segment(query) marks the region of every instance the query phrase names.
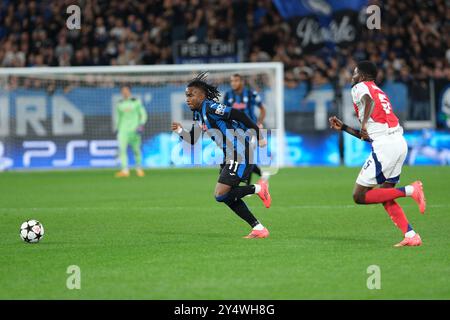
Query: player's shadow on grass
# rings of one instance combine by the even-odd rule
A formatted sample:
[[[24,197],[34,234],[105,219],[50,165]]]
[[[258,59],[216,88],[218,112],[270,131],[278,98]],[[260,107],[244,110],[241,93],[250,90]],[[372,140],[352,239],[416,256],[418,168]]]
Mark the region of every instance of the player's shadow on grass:
[[[171,238],[187,237],[197,239],[201,238],[205,238],[230,239],[231,234],[230,233],[218,232],[176,232],[160,231],[156,231],[158,232],[153,232],[154,235],[163,236],[168,236]]]
[[[326,236],[328,235],[320,236],[304,236],[304,235],[300,238],[306,240],[318,241],[325,242],[323,241],[338,242],[346,242],[350,244],[358,243],[359,244],[363,243],[364,244],[373,244],[382,243],[383,241],[372,238],[356,237],[353,238],[344,236]]]

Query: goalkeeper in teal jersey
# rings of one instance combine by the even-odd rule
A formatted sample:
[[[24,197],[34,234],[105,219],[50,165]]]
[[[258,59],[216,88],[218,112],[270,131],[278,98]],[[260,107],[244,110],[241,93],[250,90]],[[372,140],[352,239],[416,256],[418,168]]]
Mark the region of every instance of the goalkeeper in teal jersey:
[[[130,87],[124,85],[121,89],[121,93],[123,97],[119,102],[116,108],[116,119],[117,137],[119,145],[119,151],[122,170],[116,173],[116,177],[129,177],[127,148],[129,144],[133,151],[135,158],[137,176],[142,177],[145,175],[142,169],[141,137],[147,118],[147,113],[141,102],[135,98],[132,97]]]

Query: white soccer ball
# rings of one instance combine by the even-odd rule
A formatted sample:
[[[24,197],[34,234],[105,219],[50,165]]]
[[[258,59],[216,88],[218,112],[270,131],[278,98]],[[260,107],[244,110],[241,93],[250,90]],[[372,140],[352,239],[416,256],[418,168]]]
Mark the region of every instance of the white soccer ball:
[[[29,220],[21,224],[20,231],[20,236],[22,240],[28,243],[36,243],[40,241],[44,235],[44,228],[42,224],[38,221],[36,220]]]

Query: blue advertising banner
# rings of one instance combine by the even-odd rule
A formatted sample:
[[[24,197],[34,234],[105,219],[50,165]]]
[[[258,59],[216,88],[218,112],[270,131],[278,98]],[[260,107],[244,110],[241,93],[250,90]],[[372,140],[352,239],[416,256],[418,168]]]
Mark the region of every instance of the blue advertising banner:
[[[43,89],[20,89],[0,92],[0,170],[46,168],[61,168],[114,167],[119,166],[114,123],[114,107],[121,98],[119,88],[73,87],[59,90],[50,93]],[[143,138],[143,162],[146,167],[165,167],[190,165],[181,157],[173,156],[179,141],[170,131],[173,112],[179,112],[175,117],[189,119],[190,113],[184,102],[184,84],[149,87],[133,87],[133,95],[142,101],[149,115]],[[312,134],[288,134],[286,140],[286,165],[339,165],[339,152],[336,134]],[[214,154],[215,145],[209,138],[203,140],[201,164],[206,165],[211,164],[211,158]],[[130,165],[134,161],[130,150]],[[270,93],[266,89],[263,96]]]
[[[344,46],[355,41],[359,35],[360,25],[358,17],[360,10],[367,4],[367,0],[352,0],[348,1],[328,0],[285,0],[281,1],[274,0],[274,3],[282,16],[290,22],[293,33],[295,34],[300,45],[306,51],[313,51],[318,49],[325,45],[334,46]]]
[[[405,161],[405,164],[412,165],[450,165],[450,131],[439,131],[428,129],[422,129],[424,130],[410,131],[405,132],[404,136],[408,145],[408,155]],[[371,147],[370,143],[364,142],[353,137],[347,134],[344,134],[344,164],[348,166],[362,166],[369,155],[371,151]]]
[[[52,140],[27,140],[15,143],[11,141],[6,143],[0,141],[0,171],[11,169],[21,169],[40,168],[44,169],[59,168],[118,167],[119,163],[117,156],[118,145],[116,140],[85,140],[87,139],[58,141]],[[289,166],[304,166],[313,165],[336,166],[340,165],[338,135],[334,133],[317,134],[311,133],[309,134],[287,134],[285,149],[285,164]],[[143,153],[143,163],[145,167],[166,167],[175,166],[179,167],[192,166],[190,159],[185,156],[178,156],[181,147],[179,137],[165,131],[143,141],[142,149]],[[215,151],[221,158],[221,150],[217,148],[214,142],[209,139],[203,138],[200,158],[202,163],[199,165],[209,165],[214,164],[213,159]],[[130,150],[129,153],[130,165],[134,165],[134,159]]]
[[[450,131],[439,131],[427,129],[423,129],[423,130],[408,132],[404,135],[408,143],[409,150],[408,151],[408,156],[405,162],[410,165],[450,165]]]
[[[121,98],[120,88],[86,87],[72,87],[59,89],[52,92],[42,89],[30,89],[0,90],[0,169],[57,168],[108,167],[118,165],[114,107]],[[150,87],[133,87],[133,95],[141,100],[148,113],[149,117],[145,130],[144,141],[155,139],[162,131],[170,131],[171,113],[173,106],[177,106],[181,110],[184,106],[184,86],[181,84]]]
[[[336,133],[323,132],[321,133],[297,134],[290,133],[286,133],[285,159],[285,164],[288,166],[306,166],[311,165],[334,166],[340,165],[339,144],[338,140],[340,136]]]
[[[340,0],[273,0],[273,2],[284,19],[288,19],[297,16],[302,16],[314,14],[315,15],[331,15],[333,12],[346,9],[357,11],[367,4],[368,0],[348,0],[344,1]]]
[[[0,170],[13,169],[111,167],[118,166],[117,147],[114,124],[114,107],[121,98],[119,88],[73,87],[54,91],[50,93],[43,89],[20,89],[8,91],[0,90]],[[173,112],[177,112],[176,119],[183,118],[189,120],[190,113],[184,102],[184,86],[181,84],[150,87],[133,87],[133,94],[142,101],[149,115],[143,138],[143,157],[145,167],[166,167],[187,165],[172,155],[177,142],[169,130]],[[308,133],[299,133],[287,132],[285,142],[285,164],[289,166],[316,165],[340,165],[338,134],[325,130]],[[404,133],[410,147],[407,164],[449,164],[450,136],[449,131],[429,131],[425,130]],[[285,111],[302,116],[305,112],[315,113],[322,108],[324,115],[315,117],[316,127],[327,126],[327,113],[330,109],[333,93],[331,88],[325,86],[311,92],[304,101],[305,88],[297,92],[293,91],[285,95]],[[346,165],[358,166],[363,163],[370,151],[370,145],[362,142],[350,136],[344,135],[344,161]],[[214,146],[209,139],[204,139],[202,147],[202,164],[209,164]],[[289,121],[295,117],[289,116],[286,120],[286,127],[289,131]],[[402,101],[402,95],[392,95]],[[134,158],[130,152],[131,165]],[[267,89],[262,96],[269,94]]]
[[[445,84],[436,83],[436,91],[438,98],[438,114],[437,112],[438,125],[443,128],[450,128],[450,84]]]

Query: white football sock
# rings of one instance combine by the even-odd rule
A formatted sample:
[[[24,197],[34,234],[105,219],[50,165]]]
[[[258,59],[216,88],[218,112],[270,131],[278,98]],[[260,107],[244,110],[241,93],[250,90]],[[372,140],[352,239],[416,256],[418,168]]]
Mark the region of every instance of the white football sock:
[[[405,237],[411,238],[415,236],[415,234],[416,234],[414,230],[411,230],[405,233]]]
[[[408,186],[405,186],[405,192],[406,196],[411,196],[413,194],[414,188],[414,187],[410,185],[406,185]]]
[[[270,177],[270,174],[267,172],[263,172],[262,175],[262,177],[261,177],[264,181],[268,181]]]
[[[254,228],[253,226],[253,230],[257,230],[260,231],[264,229],[264,226],[262,224],[258,223]]]
[[[256,194],[260,192],[261,190],[261,186],[258,184],[253,185],[255,186],[255,192],[254,193]]]

